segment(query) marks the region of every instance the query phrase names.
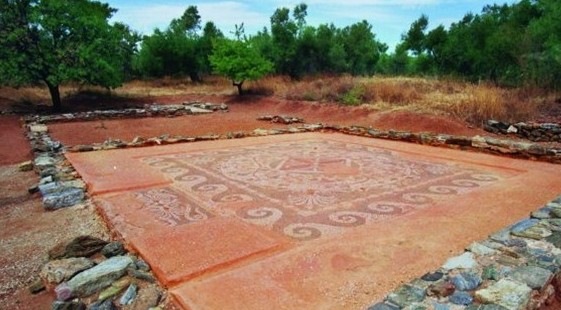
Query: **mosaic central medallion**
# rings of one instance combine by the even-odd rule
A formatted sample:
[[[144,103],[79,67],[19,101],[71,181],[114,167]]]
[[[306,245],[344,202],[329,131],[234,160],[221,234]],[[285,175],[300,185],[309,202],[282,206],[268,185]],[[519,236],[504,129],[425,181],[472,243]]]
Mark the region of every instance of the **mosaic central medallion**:
[[[448,196],[462,194],[499,180],[500,176],[452,165],[414,159],[400,153],[364,145],[319,139],[303,141],[263,144],[232,149],[222,149],[142,158],[145,163],[165,174],[174,181],[174,185],[157,194],[150,190],[136,192],[137,198],[161,215],[162,206],[155,208],[148,197],[157,195],[173,202],[171,223],[188,223],[194,218],[203,220],[213,215],[235,217],[244,221],[265,227],[298,240],[308,240],[341,232],[346,228],[402,215],[432,205]],[[179,197],[175,201],[169,195]],[[185,216],[184,209],[189,210]]]

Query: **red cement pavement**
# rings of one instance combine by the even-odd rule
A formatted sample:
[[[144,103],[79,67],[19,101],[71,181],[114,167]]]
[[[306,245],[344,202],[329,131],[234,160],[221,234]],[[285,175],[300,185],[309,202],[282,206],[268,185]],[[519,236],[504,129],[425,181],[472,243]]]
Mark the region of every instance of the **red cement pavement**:
[[[363,309],[402,283],[441,266],[446,258],[459,253],[470,243],[522,218],[561,193],[560,167],[555,165],[418,145],[337,134],[309,133],[234,140],[226,140],[87,153],[68,153],[68,158],[86,181],[97,205],[113,229],[152,266],[159,280],[168,287],[177,304],[187,309]]]

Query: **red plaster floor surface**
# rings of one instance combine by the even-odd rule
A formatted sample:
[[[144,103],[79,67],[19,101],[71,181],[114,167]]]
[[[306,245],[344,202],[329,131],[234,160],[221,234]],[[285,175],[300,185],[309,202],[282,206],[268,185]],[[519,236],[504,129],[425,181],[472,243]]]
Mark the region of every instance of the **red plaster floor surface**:
[[[461,253],[464,247],[524,217],[561,193],[559,166],[468,152],[330,133],[307,133],[235,140],[227,140],[86,153],[68,153],[68,158],[87,183],[96,203],[114,230],[151,265],[160,281],[169,289],[177,304],[187,309],[364,309],[400,284],[441,266],[448,257]]]

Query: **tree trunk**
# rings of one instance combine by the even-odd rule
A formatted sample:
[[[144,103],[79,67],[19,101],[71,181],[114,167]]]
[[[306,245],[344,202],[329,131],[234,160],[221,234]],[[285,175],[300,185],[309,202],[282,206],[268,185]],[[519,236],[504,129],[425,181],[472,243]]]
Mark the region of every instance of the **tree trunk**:
[[[59,87],[58,85],[52,85],[51,83],[47,82],[46,83],[47,85],[51,96],[52,104],[52,110],[55,112],[60,112],[62,109],[62,105],[60,96]]]
[[[190,72],[189,74],[190,78],[193,83],[201,83],[202,81],[202,80],[199,74],[197,73],[199,72]]]
[[[236,86],[238,90],[238,93],[240,96],[243,95],[243,91],[242,86],[244,82],[245,81],[240,81],[242,82],[233,82],[233,86]]]

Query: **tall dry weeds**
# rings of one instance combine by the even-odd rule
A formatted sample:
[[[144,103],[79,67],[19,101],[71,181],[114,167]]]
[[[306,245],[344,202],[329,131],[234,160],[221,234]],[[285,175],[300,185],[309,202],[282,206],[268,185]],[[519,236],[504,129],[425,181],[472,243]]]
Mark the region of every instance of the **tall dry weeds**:
[[[451,106],[454,115],[462,119],[475,124],[480,124],[490,119],[512,122],[524,121],[535,118],[545,108],[548,101],[543,93],[527,93],[527,91],[520,89],[505,89],[494,86],[486,85],[467,85],[463,91],[463,98],[459,100],[457,104]]]
[[[397,79],[381,79],[377,78],[364,81],[363,83],[366,89],[365,100],[370,103],[380,102],[392,105],[405,105],[414,103],[422,100],[423,96],[424,86],[414,80],[408,79],[401,80]]]
[[[505,119],[507,116],[507,112],[504,95],[501,89],[493,87],[475,85],[477,86],[470,85],[464,89],[462,98],[460,98],[456,104],[451,105],[452,114],[462,119],[472,123],[480,123],[489,119]]]

